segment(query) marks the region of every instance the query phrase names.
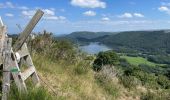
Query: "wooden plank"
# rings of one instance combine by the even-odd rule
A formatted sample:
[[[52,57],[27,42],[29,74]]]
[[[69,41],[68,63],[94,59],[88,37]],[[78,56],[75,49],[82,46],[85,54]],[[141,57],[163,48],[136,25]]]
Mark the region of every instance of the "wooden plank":
[[[31,33],[35,26],[39,21],[43,15],[45,13],[43,11],[39,10],[38,10],[29,23],[26,27],[25,29],[20,35],[18,39],[14,45],[13,48],[15,52],[19,50],[22,46],[28,37]]]
[[[17,72],[12,72],[12,75],[14,79],[15,83],[18,88],[19,91],[25,93],[27,92],[26,84],[25,83],[22,79],[21,77],[21,73],[19,68],[18,63],[15,57],[12,59],[11,58],[11,63],[12,69],[16,69],[19,71]],[[14,55],[13,50],[12,52],[13,57]]]
[[[26,45],[26,42],[21,48],[19,51],[16,52],[19,53],[20,57],[21,58],[29,55],[29,53],[28,49]]]
[[[1,15],[0,18],[0,27],[5,25],[3,23],[3,22],[1,18]]]
[[[30,67],[22,73],[21,74],[22,81],[23,79],[24,81],[29,77],[35,72],[35,68],[32,66]]]
[[[35,71],[31,77],[32,77],[33,84],[38,87],[39,85],[40,87],[40,80],[37,74],[36,69]]]
[[[9,96],[10,86],[10,77],[11,79],[10,75],[11,77],[10,70],[11,66],[10,65],[11,61],[10,63],[11,55],[11,51],[12,39],[10,38],[6,38],[4,44],[5,45],[4,48],[5,49],[3,57],[4,57],[3,68],[3,79],[2,83],[3,81],[2,91],[3,95],[2,96],[2,100],[7,100],[8,94]]]
[[[6,27],[5,26],[1,26],[0,29],[0,66],[2,63],[2,58],[3,46],[5,39],[6,33],[5,35],[6,31]]]
[[[29,54],[25,57],[23,58],[25,59],[23,59],[27,67],[31,67],[30,66],[34,67],[34,72],[31,76],[32,80],[34,84],[34,85],[39,86],[40,84],[39,85],[40,81],[36,71],[35,67],[31,58],[30,54]],[[26,43],[22,46],[21,51],[28,51],[28,49]]]

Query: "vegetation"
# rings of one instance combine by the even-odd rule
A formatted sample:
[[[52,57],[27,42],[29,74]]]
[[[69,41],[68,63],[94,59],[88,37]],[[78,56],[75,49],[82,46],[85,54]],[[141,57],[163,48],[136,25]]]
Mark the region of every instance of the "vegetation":
[[[161,65],[162,64],[158,64],[151,62],[144,58],[140,57],[135,57],[125,56],[121,56],[121,58],[123,58],[127,60],[130,64],[138,66],[138,65],[143,64],[151,66]]]
[[[29,86],[28,93],[27,94],[23,94],[19,92],[15,85],[13,85],[10,92],[9,99],[10,100],[55,100],[53,96],[52,98],[52,95],[49,93],[48,92],[45,88],[41,87],[37,88],[32,88],[34,87],[30,88]]]
[[[148,56],[148,61],[149,61],[161,64],[170,64],[170,56],[168,55],[151,55],[153,56]]]
[[[70,38],[68,39],[75,40],[76,38],[76,42],[80,42],[78,43],[85,42],[99,42],[108,46],[112,48],[118,52],[124,52],[128,53],[134,51],[136,51],[144,53],[157,54],[161,54],[170,53],[170,41],[169,36],[170,38],[170,33],[163,30],[159,30],[161,31],[136,31],[120,32],[116,34],[104,34],[103,32],[103,35],[98,34],[91,32],[78,32],[72,33],[64,37]]]
[[[38,34],[34,40],[29,41],[29,47],[33,61],[35,65],[39,75],[44,82],[41,82],[42,87],[38,88],[33,88],[32,84],[28,83],[28,94],[23,94],[19,93],[14,85],[12,85],[10,96],[10,100],[35,100],[39,99],[44,100],[82,100],[99,100],[103,99],[110,100],[134,100],[138,99],[145,100],[168,100],[170,95],[170,69],[169,65],[161,65],[147,61],[146,59],[139,57],[136,50],[130,52],[134,52],[129,54],[134,57],[120,56],[113,51],[100,52],[98,55],[88,55],[79,51],[76,45],[72,43],[67,40],[55,40],[51,33],[44,31],[43,34]]]
[[[98,85],[106,91],[106,93],[107,93],[113,96],[112,98],[115,99],[119,96],[119,92],[120,88],[119,90],[119,85],[114,83],[113,80],[106,75],[102,73],[99,73],[95,75],[95,77],[97,84],[100,84]]]
[[[108,51],[104,52],[99,52],[99,54],[98,54],[96,59],[95,60],[93,64],[93,69],[96,71],[100,71],[104,65],[112,65],[110,66],[117,64],[119,60],[119,58],[117,54],[113,51]]]

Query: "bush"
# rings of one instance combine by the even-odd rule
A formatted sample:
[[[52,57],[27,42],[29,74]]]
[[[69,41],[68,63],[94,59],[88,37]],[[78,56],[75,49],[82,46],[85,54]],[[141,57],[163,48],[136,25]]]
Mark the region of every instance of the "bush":
[[[143,100],[169,100],[170,98],[170,91],[168,90],[164,91],[158,91],[154,92],[148,91],[145,93],[141,95],[140,99]]]
[[[127,61],[126,59],[122,58],[120,58],[119,62],[121,63],[119,63],[121,67],[130,67],[131,66]]]
[[[161,75],[159,75],[157,79],[157,83],[163,88],[166,89],[170,89],[170,80],[167,80],[169,79],[165,76]]]
[[[120,81],[120,83],[122,83],[125,88],[132,89],[136,87],[137,84],[138,86],[138,82],[136,78],[132,76],[123,76],[125,75],[119,77]]]
[[[93,69],[96,71],[100,71],[101,70],[103,65],[113,65],[118,64],[119,58],[119,56],[113,51],[108,51],[104,52],[100,52],[97,56],[97,57],[94,62],[93,65]]]
[[[85,74],[89,71],[89,67],[90,65],[86,62],[85,61],[83,62],[78,63],[78,65],[76,65],[75,69],[74,67],[75,74],[80,75]]]
[[[31,41],[31,45],[30,43],[29,45],[31,49],[31,51],[35,51],[33,52],[38,53],[47,57],[51,60],[54,61],[59,61],[63,60],[68,61],[69,65],[70,63],[74,63],[76,60],[77,53],[77,49],[76,46],[73,45],[70,41],[66,40],[55,40],[52,35],[52,33],[50,33],[44,32],[43,34],[39,34],[35,39]]]
[[[119,87],[113,83],[112,79],[108,77],[107,76],[107,75],[100,73],[98,74],[96,74],[95,77],[97,84],[103,88],[107,93],[111,95],[115,98],[118,97],[119,93]]]

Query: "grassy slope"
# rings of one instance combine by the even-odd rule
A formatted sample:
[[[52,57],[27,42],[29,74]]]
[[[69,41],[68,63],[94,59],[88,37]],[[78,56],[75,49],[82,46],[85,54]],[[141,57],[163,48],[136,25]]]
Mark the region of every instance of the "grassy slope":
[[[35,62],[35,66],[36,66],[39,73],[42,78],[58,93],[57,99],[61,100],[70,99],[68,100],[85,99],[99,99],[103,97],[105,97],[106,93],[105,93],[95,84],[92,71],[90,71],[85,75],[76,75],[74,72],[74,66],[66,65],[65,65],[61,63],[53,63],[47,59],[45,59],[36,55],[36,56],[33,57]]]
[[[91,66],[85,66],[88,67],[87,73],[83,74],[76,74],[75,69],[76,67],[72,65],[66,65],[65,63],[61,63],[53,62],[48,59],[44,57],[40,57],[40,55],[33,55],[33,60],[39,74],[46,83],[53,88],[58,95],[54,97],[55,99],[60,100],[103,100],[113,100],[116,98],[116,100],[136,100],[138,97],[136,93],[129,93],[123,86],[118,83],[118,81],[114,81],[114,85],[112,84],[114,87],[119,89],[119,96],[117,99],[114,95],[108,93],[102,86],[97,83],[95,78],[94,77],[95,74],[90,67]],[[51,91],[50,88],[49,91]]]
[[[134,65],[145,64],[151,66],[161,65],[163,64],[158,64],[151,62],[144,58],[140,57],[133,57],[125,56],[121,56],[121,58],[125,58],[130,64]]]

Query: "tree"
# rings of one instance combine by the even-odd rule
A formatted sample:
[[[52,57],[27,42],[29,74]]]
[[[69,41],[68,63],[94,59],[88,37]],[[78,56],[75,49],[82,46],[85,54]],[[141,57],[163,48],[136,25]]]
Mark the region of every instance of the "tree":
[[[97,57],[94,62],[93,65],[93,69],[96,71],[100,71],[101,70],[103,65],[113,65],[117,64],[119,60],[119,57],[114,51],[110,50],[112,51],[100,52],[97,56]]]

